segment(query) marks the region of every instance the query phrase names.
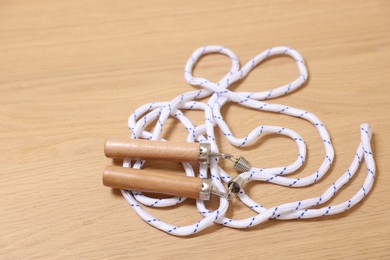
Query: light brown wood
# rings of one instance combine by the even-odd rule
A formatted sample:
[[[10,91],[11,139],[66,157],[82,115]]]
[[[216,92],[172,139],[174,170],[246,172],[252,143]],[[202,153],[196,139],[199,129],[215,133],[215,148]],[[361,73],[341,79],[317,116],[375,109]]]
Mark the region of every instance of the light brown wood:
[[[105,142],[104,151],[106,157],[120,159],[130,158],[135,159],[140,159],[163,160],[181,162],[198,161],[199,153],[199,143],[175,142],[154,141],[141,139],[119,140],[110,139]]]
[[[103,184],[109,187],[123,189],[140,191],[145,192],[149,192],[179,196],[182,196],[195,199],[199,198],[199,194],[202,184],[200,178],[182,176],[172,173],[155,170],[141,170],[129,168],[125,168],[116,166],[107,166],[103,173]]]
[[[258,0],[236,1],[190,1],[78,0],[57,1],[39,0],[0,1],[0,162],[1,167],[0,198],[0,259],[198,259],[202,257],[211,259],[388,259],[390,240],[390,166],[389,162],[390,146],[390,2],[385,0],[275,1]],[[324,178],[314,185],[302,188],[281,187],[270,183],[251,183],[244,188],[254,200],[267,207],[320,195],[346,170],[353,158],[360,139],[359,124],[367,121],[373,129],[373,147],[378,170],[372,193],[351,210],[340,215],[309,220],[283,221],[270,221],[251,229],[239,230],[215,226],[189,238],[172,237],[155,229],[139,218],[118,191],[103,186],[101,178],[104,167],[114,162],[104,157],[103,146],[106,138],[131,136],[126,121],[136,108],[148,102],[169,101],[185,92],[199,89],[184,82],[184,64],[194,50],[206,44],[220,44],[232,49],[238,56],[242,64],[269,47],[284,45],[297,49],[303,56],[309,71],[309,81],[299,90],[268,102],[293,106],[312,112],[324,122],[330,133],[336,154],[334,164]],[[293,129],[302,136],[308,147],[307,164],[293,177],[304,177],[316,171],[324,158],[323,144],[314,127],[303,120],[272,113],[262,113],[230,103],[223,107],[222,114],[234,133],[242,138],[258,125],[277,125]],[[242,150],[231,146],[217,127],[216,136],[220,151],[243,156],[256,167],[274,167],[289,164],[295,160],[297,151],[293,141],[279,136],[269,136],[260,139],[253,145]],[[243,81],[231,87],[232,91],[264,91],[290,82],[299,75],[293,59],[277,57],[262,63]],[[195,223],[201,218],[192,199],[177,206],[166,208],[145,208],[158,219],[182,226]],[[230,68],[230,60],[222,55],[208,55],[201,60],[194,71],[196,76],[218,81]],[[342,203],[359,190],[366,175],[364,163],[357,174],[329,204]],[[176,119],[169,118],[161,136],[168,141],[185,141],[188,133]],[[252,217],[254,213],[233,199],[226,216],[240,219]],[[147,161],[145,168],[172,171],[185,175],[179,163]],[[199,111],[182,111],[197,125],[204,123],[204,114]],[[233,176],[237,176],[229,162],[221,160],[220,165]],[[211,199],[207,204],[210,209],[215,209],[219,201]]]

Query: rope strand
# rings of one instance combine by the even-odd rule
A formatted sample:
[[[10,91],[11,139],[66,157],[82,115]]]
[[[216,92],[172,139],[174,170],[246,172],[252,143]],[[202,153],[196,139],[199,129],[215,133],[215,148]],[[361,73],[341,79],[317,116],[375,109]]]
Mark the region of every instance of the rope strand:
[[[322,122],[313,114],[307,111],[289,106],[278,104],[271,104],[263,101],[285,95],[299,88],[308,79],[308,74],[303,58],[296,50],[286,47],[273,47],[259,54],[240,68],[239,60],[235,54],[230,50],[221,46],[204,46],[194,51],[186,63],[184,73],[186,81],[191,85],[199,87],[199,90],[186,92],[167,102],[154,102],[143,105],[134,111],[128,119],[128,125],[131,132],[131,138],[140,138],[152,140],[160,140],[163,127],[168,118],[172,117],[178,120],[188,132],[186,142],[209,142],[213,152],[219,152],[214,131],[217,125],[223,133],[223,135],[233,146],[242,147],[249,145],[266,133],[284,135],[294,140],[298,148],[298,157],[291,165],[272,168],[253,168],[249,171],[239,174],[246,182],[255,181],[261,181],[289,187],[298,187],[307,186],[317,182],[326,174],[334,159],[334,150],[327,130]],[[122,190],[123,196],[141,218],[149,224],[167,233],[178,236],[185,236],[197,233],[215,223],[234,228],[247,228],[255,226],[269,219],[292,219],[311,218],[340,213],[350,209],[364,198],[370,191],[375,178],[375,164],[372,151],[370,146],[371,132],[369,125],[364,123],[360,126],[361,140],[351,164],[347,171],[338,179],[320,196],[279,205],[269,208],[265,208],[253,200],[242,190],[237,197],[249,208],[253,210],[256,214],[246,219],[236,220],[224,217],[229,205],[228,199],[220,198],[219,208],[213,211],[206,208],[203,200],[197,200],[196,205],[201,217],[198,222],[185,226],[177,226],[169,224],[150,215],[140,204],[151,207],[165,207],[177,205],[183,202],[187,198],[177,197],[156,199],[148,197],[137,191]],[[323,141],[325,156],[319,169],[306,177],[296,178],[290,178],[286,176],[296,171],[305,164],[306,154],[306,146],[302,137],[294,131],[285,127],[260,125],[253,129],[247,136],[240,138],[234,135],[225,121],[221,113],[221,108],[230,101],[257,110],[283,114],[307,120],[313,124]],[[299,70],[299,76],[293,81],[280,87],[260,92],[234,92],[228,89],[230,85],[246,77],[258,64],[275,55],[281,55],[288,56],[294,59]],[[219,53],[228,56],[231,61],[231,67],[229,71],[217,84],[201,77],[194,77],[192,73],[194,66],[202,56],[211,53]],[[328,201],[352,178],[364,157],[367,169],[367,176],[362,186],[352,198],[342,203],[321,208],[312,208]],[[218,166],[218,158],[214,158],[209,165],[201,165],[197,176],[201,178],[211,177],[213,186],[219,191],[226,192],[224,184],[230,180],[231,176]],[[184,115],[182,110],[199,110],[204,111],[204,124],[194,125],[189,118]],[[125,160],[123,167],[141,168],[146,161],[135,161]],[[182,163],[186,176],[196,176],[190,163]],[[151,122],[156,122],[152,132],[145,131],[145,127]],[[206,103],[197,101],[206,97],[210,97]]]

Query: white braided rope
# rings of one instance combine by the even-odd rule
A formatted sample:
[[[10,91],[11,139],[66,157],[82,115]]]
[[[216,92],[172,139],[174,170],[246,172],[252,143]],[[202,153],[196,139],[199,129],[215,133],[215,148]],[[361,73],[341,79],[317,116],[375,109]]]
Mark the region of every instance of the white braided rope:
[[[289,165],[272,168],[253,168],[249,171],[239,174],[245,181],[263,181],[290,187],[300,187],[310,185],[320,180],[332,164],[334,157],[334,150],[328,133],[324,125],[314,114],[300,109],[278,104],[271,104],[261,101],[284,95],[300,87],[309,76],[303,58],[296,50],[286,47],[273,47],[259,54],[240,68],[239,60],[232,51],[221,46],[204,46],[194,51],[185,65],[185,79],[189,84],[200,87],[200,90],[187,92],[178,96],[169,102],[154,102],[146,104],[136,109],[129,118],[128,125],[131,132],[131,138],[140,138],[152,140],[159,140],[164,124],[169,116],[180,121],[184,127],[188,131],[187,142],[207,142],[211,144],[212,151],[219,152],[215,139],[214,128],[218,125],[226,138],[231,144],[240,147],[249,145],[265,133],[270,133],[288,136],[295,141],[298,147],[298,155],[296,161]],[[165,207],[179,204],[186,199],[182,197],[158,199],[148,197],[139,192],[122,190],[122,194],[138,215],[149,224],[172,235],[182,236],[191,235],[200,231],[215,223],[235,228],[246,228],[257,225],[269,219],[291,219],[312,218],[335,214],[346,211],[362,200],[368,193],[373,185],[375,174],[375,163],[370,145],[371,135],[371,130],[368,124],[362,124],[360,128],[361,140],[353,160],[347,171],[338,179],[320,196],[266,208],[254,201],[242,190],[237,197],[248,207],[256,213],[253,217],[240,220],[230,219],[224,216],[230,203],[225,199],[220,197],[220,204],[217,210],[212,211],[207,208],[201,199],[196,201],[197,208],[202,216],[198,222],[187,226],[176,226],[160,220],[147,213],[140,204],[152,207]],[[304,119],[312,123],[316,128],[323,141],[325,152],[324,160],[318,170],[304,178],[290,178],[285,176],[298,170],[305,163],[306,151],[305,142],[297,133],[290,129],[278,126],[269,126],[261,125],[255,128],[245,137],[239,138],[234,135],[221,114],[221,107],[229,102],[234,102],[240,105],[263,111],[270,111]],[[228,88],[231,84],[242,79],[261,62],[274,55],[282,55],[289,56],[295,60],[300,73],[297,79],[290,83],[277,88],[261,92],[232,92]],[[201,78],[192,76],[193,68],[201,56],[209,53],[220,53],[230,57],[232,65],[230,71],[217,83]],[[352,198],[340,204],[319,208],[311,208],[326,202],[334,196],[340,188],[350,180],[356,172],[363,157],[367,168],[367,176],[362,186]],[[218,166],[218,159],[214,158],[208,166],[202,164],[197,177],[206,178],[209,170],[213,185],[219,190],[226,192],[223,182],[227,183],[231,178],[223,169]],[[204,110],[205,119],[204,124],[195,126],[188,117],[184,116],[181,110]],[[126,167],[141,168],[145,161],[135,161],[133,165],[131,161],[126,160],[122,166]],[[188,163],[182,163],[187,176],[195,176],[192,166]],[[153,121],[157,121],[152,133],[145,130],[146,126]],[[206,104],[196,100],[210,96]]]

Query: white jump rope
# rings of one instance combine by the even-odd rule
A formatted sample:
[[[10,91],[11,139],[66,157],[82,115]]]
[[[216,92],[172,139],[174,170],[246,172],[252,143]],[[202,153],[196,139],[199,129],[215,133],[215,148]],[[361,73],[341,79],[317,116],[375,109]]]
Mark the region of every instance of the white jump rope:
[[[214,127],[218,126],[228,141],[234,146],[241,147],[249,145],[266,133],[271,133],[288,136],[296,142],[299,152],[296,161],[289,165],[272,168],[253,168],[249,171],[241,173],[240,177],[246,182],[255,181],[262,181],[290,187],[300,187],[310,185],[320,180],[332,164],[334,157],[334,150],[328,133],[323,123],[313,114],[307,111],[280,104],[271,104],[261,101],[281,96],[291,92],[300,87],[308,77],[308,73],[303,58],[296,50],[286,47],[274,47],[264,51],[256,56],[241,68],[237,56],[230,50],[221,46],[204,46],[194,51],[185,65],[185,78],[188,83],[202,89],[184,93],[167,102],[154,102],[146,104],[136,109],[129,118],[128,123],[132,138],[139,138],[153,140],[159,140],[164,125],[168,117],[172,117],[180,121],[188,132],[187,142],[207,142],[211,144],[212,151],[219,152],[214,131]],[[237,220],[224,217],[230,202],[221,196],[218,209],[213,211],[207,209],[203,201],[198,199],[196,203],[198,211],[202,216],[197,223],[186,226],[176,226],[162,221],[149,214],[140,204],[152,207],[167,207],[182,203],[186,198],[178,197],[160,199],[150,198],[137,191],[122,190],[123,196],[139,216],[149,224],[167,233],[178,236],[185,236],[197,233],[215,223],[234,228],[248,228],[257,225],[270,219],[299,219],[319,217],[343,212],[351,208],[363,199],[371,190],[375,176],[375,164],[372,151],[370,146],[371,130],[368,124],[364,123],[360,126],[361,140],[353,160],[347,171],[340,177],[320,196],[266,208],[254,201],[242,189],[236,196],[255,213],[251,218]],[[284,127],[260,125],[255,128],[244,138],[239,138],[234,135],[225,121],[221,113],[221,107],[228,102],[232,102],[261,111],[270,111],[304,119],[312,123],[319,133],[323,142],[326,155],[319,169],[307,177],[297,178],[290,178],[286,176],[300,168],[305,163],[306,147],[304,141],[295,131]],[[300,74],[297,79],[290,83],[277,88],[261,92],[232,92],[227,88],[232,84],[242,79],[261,62],[270,57],[278,55],[284,55],[292,57],[299,68]],[[230,70],[217,84],[204,78],[194,77],[192,73],[194,66],[200,57],[210,53],[218,53],[226,55],[231,59],[232,65]],[[362,186],[352,198],[340,204],[317,208],[312,208],[326,202],[336,195],[337,191],[352,178],[364,157],[366,165],[367,176]],[[232,179],[218,164],[219,158],[213,158],[208,165],[201,165],[198,177],[205,178],[210,174],[213,186],[221,192],[227,192],[223,182],[227,183]],[[185,110],[203,110],[205,117],[204,124],[196,126],[180,111]],[[145,161],[135,161],[125,160],[123,167],[141,168]],[[187,176],[195,176],[192,166],[188,163],[182,163]],[[145,130],[146,124],[157,121],[152,133]],[[209,96],[207,103],[196,101]]]

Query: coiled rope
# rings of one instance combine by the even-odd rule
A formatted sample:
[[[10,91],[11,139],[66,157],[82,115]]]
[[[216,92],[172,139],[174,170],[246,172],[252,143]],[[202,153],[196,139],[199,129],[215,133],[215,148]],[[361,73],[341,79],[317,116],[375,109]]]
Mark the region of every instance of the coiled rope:
[[[269,182],[288,187],[300,187],[310,185],[320,180],[329,169],[334,159],[334,150],[327,130],[322,122],[313,113],[289,106],[278,104],[271,104],[263,101],[287,94],[297,89],[306,81],[308,74],[303,58],[296,50],[286,47],[273,47],[257,55],[241,68],[237,56],[230,50],[221,46],[204,46],[194,51],[185,65],[185,79],[191,85],[199,87],[201,89],[184,93],[167,102],[154,102],[143,105],[134,111],[128,119],[128,125],[131,132],[131,138],[140,138],[152,140],[160,140],[163,127],[169,116],[178,120],[188,132],[186,142],[207,142],[211,144],[212,151],[219,152],[214,131],[217,125],[228,141],[234,146],[241,147],[249,145],[266,133],[270,133],[288,136],[298,145],[298,155],[296,160],[290,165],[272,168],[253,168],[249,171],[239,174],[246,182],[255,181]],[[247,228],[255,226],[269,219],[299,219],[312,218],[341,213],[351,208],[363,199],[371,190],[375,176],[375,163],[370,145],[371,135],[371,128],[365,123],[360,126],[361,140],[353,160],[348,169],[320,196],[278,205],[270,208],[266,208],[254,201],[242,189],[238,195],[239,200],[256,213],[252,217],[237,220],[228,218],[225,215],[229,205],[229,201],[223,198],[219,198],[219,207],[213,211],[206,208],[203,200],[196,200],[196,206],[201,215],[198,222],[185,226],[178,226],[167,223],[150,215],[141,205],[153,207],[167,207],[182,203],[186,199],[182,197],[163,198],[159,199],[148,197],[137,191],[122,190],[123,196],[141,218],[149,224],[167,233],[178,236],[185,236],[197,233],[215,223],[234,228]],[[239,138],[234,135],[225,121],[221,113],[221,108],[230,101],[237,104],[261,111],[275,112],[304,119],[312,123],[321,137],[325,150],[325,156],[319,169],[306,177],[296,178],[290,178],[286,176],[296,171],[304,164],[306,155],[306,146],[304,140],[294,131],[285,127],[261,125],[255,128],[244,138]],[[230,85],[242,79],[260,63],[268,58],[277,55],[285,55],[294,59],[299,69],[299,77],[292,82],[277,88],[260,92],[234,92],[228,89]],[[219,53],[228,56],[232,64],[230,70],[220,81],[215,83],[203,78],[192,76],[193,69],[200,57],[210,53]],[[367,175],[363,184],[353,197],[339,204],[318,208],[318,206],[328,201],[354,176],[363,157],[366,163]],[[209,165],[201,165],[197,177],[204,178],[211,176],[213,186],[222,192],[227,192],[224,184],[233,178],[218,166],[219,158],[214,158]],[[182,113],[183,110],[203,110],[205,118],[204,124],[194,125],[189,118]],[[125,160],[123,167],[141,168],[146,161],[135,161]],[[190,163],[182,163],[186,174],[190,176],[196,176]],[[152,132],[145,131],[145,127],[152,122],[157,122]],[[207,103],[196,101],[209,96]]]

